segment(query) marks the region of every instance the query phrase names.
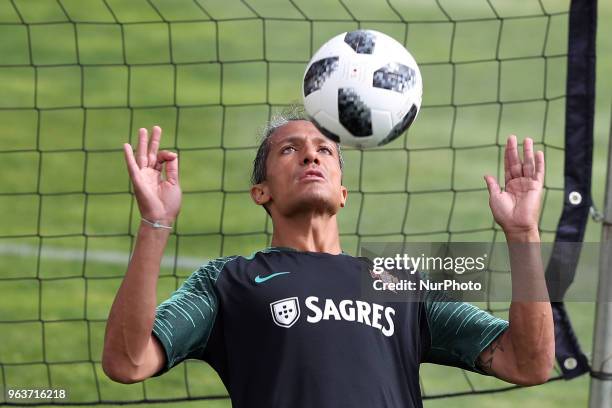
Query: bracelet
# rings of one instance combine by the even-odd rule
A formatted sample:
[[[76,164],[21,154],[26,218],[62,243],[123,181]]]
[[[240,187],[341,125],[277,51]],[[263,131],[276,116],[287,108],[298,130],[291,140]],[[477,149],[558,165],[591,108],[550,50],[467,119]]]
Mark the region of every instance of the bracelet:
[[[172,226],[168,226],[164,225],[161,224],[157,221],[152,222],[145,219],[146,218],[141,218],[142,221],[150,225],[155,228],[159,228],[172,230],[173,228]]]

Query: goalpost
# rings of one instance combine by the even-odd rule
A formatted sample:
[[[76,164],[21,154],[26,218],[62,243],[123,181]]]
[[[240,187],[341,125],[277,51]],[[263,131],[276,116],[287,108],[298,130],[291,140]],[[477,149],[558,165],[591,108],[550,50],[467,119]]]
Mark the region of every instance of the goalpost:
[[[605,204],[603,219],[603,225],[601,237],[600,266],[595,321],[590,390],[589,408],[604,408],[612,405],[612,302],[609,302],[609,295],[612,291],[612,186],[612,121],[611,119],[607,172]]]

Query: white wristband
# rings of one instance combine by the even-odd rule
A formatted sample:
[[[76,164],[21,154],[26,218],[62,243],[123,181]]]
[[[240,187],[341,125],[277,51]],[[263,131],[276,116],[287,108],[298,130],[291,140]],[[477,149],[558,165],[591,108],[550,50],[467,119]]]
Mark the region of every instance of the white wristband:
[[[159,228],[172,230],[172,226],[168,226],[164,225],[161,224],[157,221],[152,222],[147,220],[143,218],[141,218],[143,222],[144,222],[150,225],[155,228]]]

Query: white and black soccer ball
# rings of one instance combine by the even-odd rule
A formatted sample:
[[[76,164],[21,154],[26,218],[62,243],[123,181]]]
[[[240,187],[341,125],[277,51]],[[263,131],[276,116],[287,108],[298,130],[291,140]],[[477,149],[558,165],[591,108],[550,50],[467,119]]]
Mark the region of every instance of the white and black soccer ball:
[[[304,108],[317,127],[330,138],[342,144],[362,148],[380,146],[390,142],[402,134],[413,122],[419,111],[422,98],[422,79],[416,61],[403,45],[385,34],[372,30],[357,30],[338,35],[327,42],[314,54],[307,66],[303,81]]]

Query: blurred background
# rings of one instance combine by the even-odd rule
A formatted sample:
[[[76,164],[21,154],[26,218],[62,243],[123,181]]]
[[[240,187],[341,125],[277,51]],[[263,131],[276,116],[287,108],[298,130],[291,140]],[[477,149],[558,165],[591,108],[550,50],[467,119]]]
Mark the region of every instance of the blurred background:
[[[422,110],[409,132],[382,148],[367,150],[345,149],[344,181],[349,190],[348,204],[339,217],[343,250],[356,255],[362,242],[504,241],[489,212],[484,173],[503,177],[503,146],[509,133],[532,138],[546,156],[546,193],[540,225],[543,241],[553,241],[563,202],[564,122],[569,0],[509,1],[393,0],[0,0],[0,159],[3,164],[0,179],[0,388],[67,388],[70,403],[137,402],[173,401],[172,406],[230,407],[229,399],[183,402],[177,400],[227,395],[224,387],[209,365],[189,360],[163,376],[130,386],[113,383],[102,373],[100,361],[106,316],[126,269],[140,219],[123,158],[122,143],[136,144],[138,127],[162,126],[162,148],[179,152],[183,206],[166,251],[157,292],[160,303],[201,264],[220,255],[249,254],[270,244],[272,225],[265,212],[253,204],[248,196],[249,178],[260,129],[273,114],[301,100],[301,81],[307,61],[323,42],[342,32],[363,28],[379,30],[404,43],[420,65],[424,86]],[[570,407],[587,405],[588,376],[495,394],[473,394],[508,387],[508,383],[456,369],[425,364],[420,371],[425,406]],[[592,194],[596,206],[602,209],[609,130],[612,57],[611,2],[600,1],[597,53],[597,90]],[[594,303],[571,302],[566,305],[585,353],[591,350]],[[602,225],[589,220],[585,242],[599,242]],[[479,305],[504,318],[508,304]],[[469,395],[445,399],[431,398],[447,394]],[[596,268],[597,259],[590,259],[584,268]]]

